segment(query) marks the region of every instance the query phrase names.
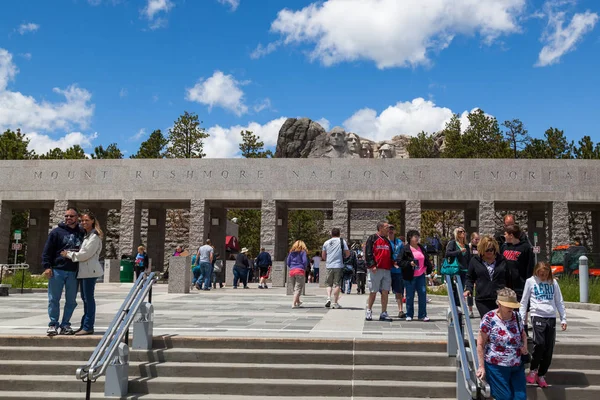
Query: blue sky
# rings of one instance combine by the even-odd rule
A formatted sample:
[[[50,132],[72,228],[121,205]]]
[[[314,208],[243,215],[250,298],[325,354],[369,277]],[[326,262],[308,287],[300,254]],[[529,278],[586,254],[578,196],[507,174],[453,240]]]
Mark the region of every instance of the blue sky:
[[[96,146],[117,142],[127,155],[132,154],[154,129],[166,131],[183,111],[196,112],[211,136],[204,144],[209,157],[236,157],[240,129],[249,129],[260,135],[269,147],[275,146],[278,131],[286,117],[308,117],[322,122],[326,129],[338,125],[379,141],[397,135],[439,130],[453,113],[462,114],[478,107],[502,121],[519,117],[534,137],[541,137],[549,126],[564,129],[568,137],[576,141],[585,134],[600,142],[596,114],[600,100],[600,31],[598,27],[599,2],[592,0],[329,0],[316,3],[309,0],[32,0],[0,3],[0,130],[21,128],[31,138],[31,147],[39,152],[80,143],[88,153]]]

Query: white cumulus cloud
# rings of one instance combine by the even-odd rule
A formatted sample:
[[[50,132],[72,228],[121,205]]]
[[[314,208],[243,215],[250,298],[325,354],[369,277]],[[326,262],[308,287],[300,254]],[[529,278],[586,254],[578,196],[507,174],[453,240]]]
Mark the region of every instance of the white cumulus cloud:
[[[437,0],[433,1],[413,0],[327,0],[313,3],[299,10],[282,9],[271,25],[271,32],[279,34],[283,45],[305,44],[311,47],[310,55],[311,59],[320,61],[327,66],[347,61],[368,60],[375,62],[378,68],[402,67],[428,64],[430,53],[442,50],[449,46],[456,35],[478,36],[487,44],[491,44],[500,36],[520,32],[519,19],[526,10],[527,0]],[[276,45],[259,46],[252,54],[255,58],[273,51]]]
[[[441,130],[454,114],[451,109],[444,107],[439,107],[431,101],[421,98],[417,98],[411,101],[399,102],[384,110],[378,115],[376,110],[369,108],[364,108],[356,112],[343,123],[346,130],[357,133],[366,138],[377,141],[386,140],[400,134],[414,136],[420,132],[425,131],[431,133]]]
[[[231,11],[235,11],[239,5],[240,4],[240,0],[218,0],[218,2],[225,5],[229,5],[231,7]]]
[[[30,23],[24,23],[20,25],[17,29],[18,33],[21,35],[32,32],[36,32],[40,27],[40,25],[34,23],[28,22]]]
[[[557,63],[563,55],[576,49],[576,44],[583,38],[583,36],[593,30],[598,20],[598,14],[588,11],[574,14],[569,23],[565,26],[567,15],[565,11],[558,11],[555,9],[564,4],[562,2],[556,3],[548,2],[545,6],[546,13],[548,17],[548,24],[542,35],[541,40],[544,45],[539,54],[536,66],[543,67]]]
[[[240,87],[249,82],[242,82],[238,81],[231,75],[227,75],[217,69],[212,76],[207,79],[201,79],[191,88],[186,89],[186,100],[195,102],[206,105],[211,109],[216,106],[221,107],[232,112],[238,116],[248,113],[248,108],[244,101],[244,93]]]
[[[251,131],[261,139],[264,143],[266,148],[272,147],[276,145],[279,132],[287,117],[281,117],[262,124],[255,122],[251,122],[245,125],[237,125],[229,127],[222,127],[218,125],[208,128],[207,131],[211,136],[204,141],[204,151],[207,155],[207,158],[231,158],[240,156],[239,145],[241,138],[240,132],[246,130]]]
[[[86,90],[75,85],[71,85],[64,89],[54,87],[53,92],[63,97],[63,101],[52,102],[43,100],[39,101],[32,97],[16,91],[9,90],[8,84],[15,79],[18,72],[11,53],[4,49],[0,48],[0,131],[7,129],[21,129],[23,133],[29,134],[32,141],[31,146],[38,146],[42,149],[46,149],[48,143],[57,141],[40,132],[50,132],[58,130],[68,131],[74,127],[87,128],[94,111],[94,105],[90,103],[92,94]],[[67,134],[64,138],[58,139],[66,143],[70,141],[74,144],[87,143],[83,138],[95,138],[95,134],[87,136],[78,132]]]
[[[80,132],[71,132],[62,137],[55,139],[45,134],[40,134],[36,132],[32,132],[25,135],[30,141],[28,148],[29,150],[33,150],[38,154],[44,154],[55,148],[59,148],[63,151],[75,145],[80,145],[83,149],[92,147],[92,142],[97,138],[98,134],[94,133],[87,135]]]
[[[149,28],[153,30],[167,26],[167,20],[164,15],[168,13],[175,5],[172,0],[147,0],[147,4],[141,11],[141,15],[146,18],[149,22]]]

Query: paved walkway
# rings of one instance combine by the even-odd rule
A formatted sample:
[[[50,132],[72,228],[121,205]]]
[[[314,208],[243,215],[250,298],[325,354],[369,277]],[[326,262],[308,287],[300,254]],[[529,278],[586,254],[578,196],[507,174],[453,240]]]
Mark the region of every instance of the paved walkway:
[[[340,338],[370,338],[445,341],[447,333],[445,315],[447,304],[445,297],[432,296],[432,302],[428,304],[428,314],[432,321],[428,323],[416,321],[408,322],[396,319],[392,322],[364,321],[364,312],[367,296],[354,294],[344,295],[340,301],[344,309],[336,310],[325,308],[326,292],[315,284],[308,284],[303,308],[291,309],[292,296],[286,296],[284,288],[257,289],[255,284],[248,290],[227,288],[200,292],[195,290],[189,294],[167,294],[167,285],[159,284],[154,289],[153,302],[155,309],[154,335],[167,334],[176,334],[188,336],[276,337]],[[47,326],[47,293],[26,293],[0,297],[0,335],[11,335],[44,334]],[[558,342],[600,342],[600,312],[568,309],[569,330],[558,333]],[[117,311],[132,284],[103,284],[97,284],[97,309],[96,332],[103,333]],[[72,320],[73,326],[77,328],[83,308],[80,299]],[[389,308],[391,317],[397,316],[397,307],[394,302]],[[378,317],[380,308],[377,299],[373,317]],[[472,321],[476,330],[479,319]]]

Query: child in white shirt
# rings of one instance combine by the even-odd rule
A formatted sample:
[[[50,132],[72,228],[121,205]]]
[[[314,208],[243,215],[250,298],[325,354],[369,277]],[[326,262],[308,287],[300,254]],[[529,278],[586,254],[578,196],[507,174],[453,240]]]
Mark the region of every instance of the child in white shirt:
[[[519,312],[522,320],[525,321],[528,303],[530,307],[529,311],[532,319],[534,348],[529,372],[526,379],[529,384],[537,383],[541,388],[547,387],[545,376],[551,363],[556,335],[556,312],[560,315],[561,327],[564,332],[567,328],[566,314],[562,294],[557,281],[553,279],[551,267],[547,262],[538,262],[534,269],[533,276],[526,280],[523,295]]]

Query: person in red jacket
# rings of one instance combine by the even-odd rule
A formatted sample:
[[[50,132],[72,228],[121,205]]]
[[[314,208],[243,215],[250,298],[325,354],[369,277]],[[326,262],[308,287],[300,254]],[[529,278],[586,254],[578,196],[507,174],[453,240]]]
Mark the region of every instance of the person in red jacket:
[[[376,298],[377,292],[381,292],[381,303],[382,311],[379,318],[380,321],[392,321],[387,312],[388,295],[391,285],[391,269],[394,262],[393,255],[392,246],[388,239],[389,224],[383,220],[377,223],[377,233],[368,237],[365,247],[366,264],[369,271],[368,284],[370,292],[368,300],[368,306],[366,312],[366,321],[372,321],[372,307]]]

